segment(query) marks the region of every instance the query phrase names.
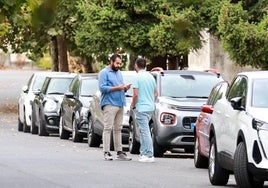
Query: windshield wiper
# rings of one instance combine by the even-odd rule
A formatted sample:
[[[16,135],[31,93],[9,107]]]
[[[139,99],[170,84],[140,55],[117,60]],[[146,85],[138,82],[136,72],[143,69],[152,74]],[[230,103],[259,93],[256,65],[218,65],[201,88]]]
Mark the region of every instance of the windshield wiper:
[[[47,95],[52,94],[56,94],[63,95],[63,93],[59,92],[51,92],[46,94],[49,94]]]
[[[186,98],[202,98],[207,99],[209,97],[205,96],[186,96]]]

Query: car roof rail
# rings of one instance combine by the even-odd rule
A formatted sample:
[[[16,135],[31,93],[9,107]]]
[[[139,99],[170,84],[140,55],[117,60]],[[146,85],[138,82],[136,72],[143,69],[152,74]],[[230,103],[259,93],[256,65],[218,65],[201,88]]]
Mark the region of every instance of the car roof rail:
[[[162,67],[155,67],[151,69],[150,72],[157,71],[161,73],[163,75],[164,75],[164,71]]]
[[[219,79],[220,76],[221,75],[219,70],[215,69],[207,69],[205,70],[204,71],[204,72],[208,72],[216,74]]]

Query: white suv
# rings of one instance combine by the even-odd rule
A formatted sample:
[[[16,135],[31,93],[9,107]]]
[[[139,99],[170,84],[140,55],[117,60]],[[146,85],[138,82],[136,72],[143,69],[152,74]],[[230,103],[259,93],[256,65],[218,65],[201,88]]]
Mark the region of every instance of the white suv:
[[[226,97],[218,100],[214,107],[211,120],[210,141],[209,164],[209,178],[212,185],[226,185],[230,174],[234,173],[236,182],[239,187],[263,187],[264,181],[268,181],[268,99],[267,95],[268,91],[268,71],[253,71],[251,72],[243,72],[236,75],[228,89]]]

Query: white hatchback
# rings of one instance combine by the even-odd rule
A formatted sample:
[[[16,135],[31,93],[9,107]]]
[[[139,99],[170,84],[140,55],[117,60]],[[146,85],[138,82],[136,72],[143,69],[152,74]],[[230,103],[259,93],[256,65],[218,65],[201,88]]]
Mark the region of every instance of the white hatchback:
[[[40,90],[43,84],[46,77],[46,76],[54,74],[63,74],[58,72],[57,72],[39,71],[41,72],[36,72],[32,74],[27,83],[27,85],[23,86],[19,97],[18,104],[18,131],[29,132],[30,132],[31,122],[32,109],[31,104],[35,96],[34,91]]]
[[[234,173],[236,182],[239,187],[263,187],[264,181],[268,181],[268,99],[267,95],[268,91],[268,71],[254,71],[250,72],[243,72],[236,75],[229,87],[226,97],[218,100],[214,107],[214,110],[211,117],[210,146],[209,161],[209,178],[212,185],[226,185],[230,174]]]

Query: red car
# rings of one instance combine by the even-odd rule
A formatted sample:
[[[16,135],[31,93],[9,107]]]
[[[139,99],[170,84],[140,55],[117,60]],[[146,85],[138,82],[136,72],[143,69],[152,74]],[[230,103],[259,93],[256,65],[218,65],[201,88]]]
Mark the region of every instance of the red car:
[[[201,107],[201,111],[196,121],[195,126],[194,133],[195,137],[194,158],[194,164],[196,168],[207,168],[208,166],[208,161],[210,145],[209,136],[210,127],[211,119],[211,115],[213,111],[213,107],[217,101],[218,100],[225,96],[226,92],[228,88],[228,83],[227,81],[223,81],[215,85],[213,89],[212,89],[206,104],[205,104]]]

